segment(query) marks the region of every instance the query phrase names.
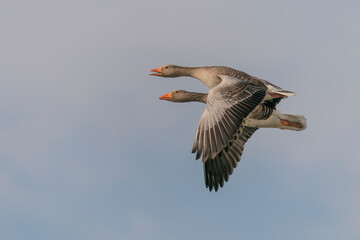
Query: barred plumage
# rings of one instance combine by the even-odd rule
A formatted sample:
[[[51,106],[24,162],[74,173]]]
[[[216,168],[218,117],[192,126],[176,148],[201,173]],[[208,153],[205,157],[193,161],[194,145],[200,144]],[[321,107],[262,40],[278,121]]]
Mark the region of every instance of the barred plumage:
[[[173,65],[164,65],[166,66],[151,70],[155,76],[169,77],[190,76],[198,79],[211,89],[208,95],[192,93],[190,98],[180,99],[170,98],[166,95],[161,99],[177,102],[196,101],[207,103],[207,106],[200,120],[193,147],[192,152],[196,154],[196,160],[202,156],[204,164],[204,171],[206,187],[217,191],[229,178],[240,159],[244,149],[244,144],[259,127],[275,127],[283,129],[300,130],[306,128],[306,122],[304,117],[300,115],[296,115],[280,114],[276,109],[276,105],[280,102],[282,98],[295,95],[295,93],[283,89],[265,80],[250,75],[244,72],[224,66],[202,67],[184,67]]]

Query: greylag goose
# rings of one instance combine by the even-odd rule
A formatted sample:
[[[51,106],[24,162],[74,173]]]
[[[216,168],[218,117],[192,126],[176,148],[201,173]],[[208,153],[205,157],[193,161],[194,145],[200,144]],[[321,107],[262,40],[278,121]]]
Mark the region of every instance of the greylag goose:
[[[269,117],[276,105],[283,98],[294,95],[294,93],[283,89],[267,81],[252,76],[244,72],[236,70],[231,68],[219,66],[211,67],[184,67],[173,65],[167,65],[151,70],[153,76],[171,77],[190,76],[198,79],[210,88],[206,102],[206,108],[200,120],[196,134],[194,143],[192,153],[196,153],[196,160],[202,156],[203,162],[207,162],[208,158],[213,159],[231,144],[244,130],[245,119],[249,116],[258,105],[265,106],[265,110],[260,112],[258,119],[265,119]],[[218,180],[213,180],[218,184]]]
[[[247,141],[258,128],[276,128],[300,131],[306,129],[306,122],[305,117],[301,115],[285,114],[280,113],[278,110],[274,110],[263,104],[259,104],[248,116],[245,120],[242,132],[237,134],[237,136],[217,155],[213,158],[210,157],[207,161],[203,163],[204,168],[205,184],[210,191],[214,188],[216,192],[219,187],[223,187],[224,181],[228,181],[229,177],[240,160],[244,149],[244,146]],[[199,102],[206,103],[208,94],[184,91],[186,90],[176,90],[159,97],[159,99],[174,102]],[[269,111],[271,111],[271,115],[269,115]],[[266,118],[262,117],[264,116],[269,116]]]

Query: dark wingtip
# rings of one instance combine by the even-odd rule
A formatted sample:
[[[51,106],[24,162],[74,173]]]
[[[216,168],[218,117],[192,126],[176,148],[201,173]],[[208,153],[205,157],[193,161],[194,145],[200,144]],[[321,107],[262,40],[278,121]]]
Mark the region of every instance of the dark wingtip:
[[[196,149],[195,142],[192,149],[192,153],[195,153],[196,151]]]
[[[209,191],[211,192],[213,189],[213,185],[211,184],[209,184]]]
[[[201,152],[197,152],[196,155],[196,160],[198,160],[201,156]]]

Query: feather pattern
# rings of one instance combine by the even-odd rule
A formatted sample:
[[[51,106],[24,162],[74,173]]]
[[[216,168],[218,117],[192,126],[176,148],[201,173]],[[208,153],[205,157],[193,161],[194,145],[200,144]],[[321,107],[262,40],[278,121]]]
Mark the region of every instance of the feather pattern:
[[[243,153],[244,147],[245,144],[252,135],[258,128],[248,127],[244,127],[244,128],[241,134],[237,134],[232,141],[232,146],[228,146],[225,148],[217,155],[213,158],[209,158],[206,162],[203,163],[204,167],[205,184],[207,188],[208,188],[211,192],[214,188],[216,192],[219,188],[219,187],[223,187],[224,183],[228,181],[230,176],[240,160]]]
[[[196,154],[196,160],[202,156],[204,169],[205,182],[207,187],[216,191],[227,181],[240,160],[244,149],[244,145],[254,132],[260,127],[274,127],[282,129],[301,130],[306,127],[305,117],[296,115],[280,114],[276,109],[276,105],[284,98],[295,95],[295,93],[281,88],[265,80],[250,75],[244,72],[224,66],[194,67],[184,67],[173,65],[164,65],[166,66],[151,70],[151,75],[167,77],[174,77],[187,76],[195,78],[199,80],[211,89],[208,94],[191,93],[188,98],[181,98],[175,99],[174,97],[169,101],[180,102],[196,101],[208,104],[200,120],[196,134],[192,152]],[[298,125],[302,128],[300,128],[293,125]]]
[[[200,120],[198,129],[196,134],[192,152],[196,154],[196,159],[203,157],[203,163],[209,158],[213,158],[225,147],[229,144],[239,129],[241,133],[244,120],[255,108],[263,99],[266,93],[266,88],[260,85],[255,85],[251,83],[242,81],[228,76],[221,75],[219,76],[222,80],[220,84],[210,90],[207,99],[207,106]]]

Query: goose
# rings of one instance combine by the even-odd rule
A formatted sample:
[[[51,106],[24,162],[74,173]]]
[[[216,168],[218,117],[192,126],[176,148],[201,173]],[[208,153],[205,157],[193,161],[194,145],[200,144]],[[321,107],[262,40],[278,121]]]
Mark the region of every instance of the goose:
[[[265,80],[250,75],[244,72],[227,67],[222,66],[202,67],[183,67],[175,65],[163,65],[165,66],[150,70],[152,76],[173,77],[189,76],[198,79],[210,89],[206,99],[206,108],[200,120],[198,128],[196,132],[192,153],[196,153],[196,160],[202,156],[202,160],[205,164],[208,159],[214,159],[231,145],[233,140],[249,129],[244,129],[245,121],[248,116],[258,105],[266,110],[260,112],[257,120],[265,119],[269,117],[281,99],[295,95],[295,93],[290,91],[285,90]],[[212,179],[215,185],[221,185],[218,180]],[[291,125],[291,122],[283,122],[286,123]]]
[[[242,132],[237,134],[237,135],[219,154],[203,163],[205,180],[205,185],[211,192],[213,188],[217,191],[219,187],[223,187],[224,183],[228,181],[230,176],[240,160],[244,150],[244,146],[247,141],[258,128],[275,128],[299,131],[306,129],[306,120],[303,115],[287,114],[282,114],[279,110],[274,110],[269,116],[267,112],[272,110],[265,105],[259,104],[248,116],[245,120]],[[159,99],[174,102],[200,102],[206,104],[207,100],[208,94],[194,92],[190,92],[183,90],[174,90],[174,91],[159,97]],[[269,117],[266,118],[262,117],[265,115]]]

